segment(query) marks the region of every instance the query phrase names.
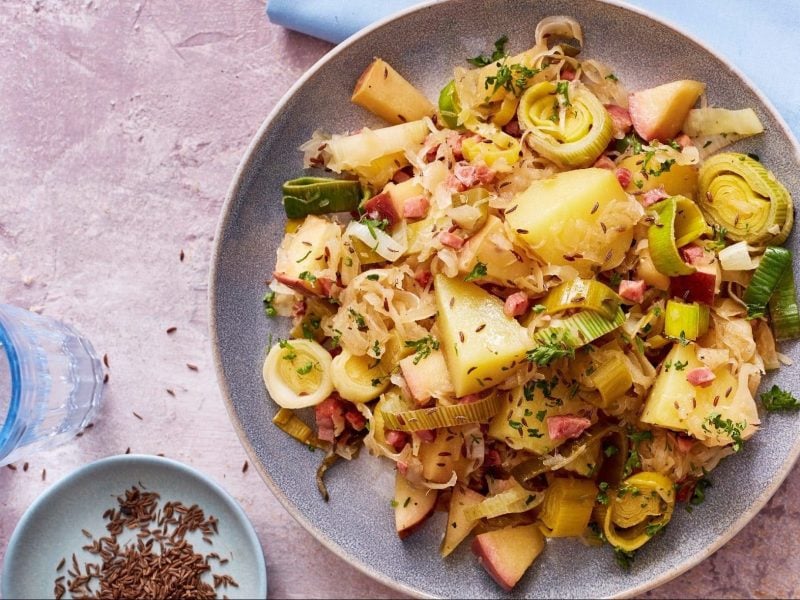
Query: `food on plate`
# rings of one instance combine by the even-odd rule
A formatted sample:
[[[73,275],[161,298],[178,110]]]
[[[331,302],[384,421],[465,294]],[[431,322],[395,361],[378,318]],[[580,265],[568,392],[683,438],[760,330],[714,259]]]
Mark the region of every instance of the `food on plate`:
[[[266,314],[293,318],[290,338],[277,341],[267,353],[263,373],[268,394],[280,407],[273,422],[301,443],[326,451],[316,481],[327,500],[324,474],[339,458],[352,459],[361,448],[395,463],[393,508],[399,537],[432,525],[432,512],[447,511],[447,525],[440,550],[444,558],[470,544],[476,557],[502,588],[512,590],[547,545],[564,536],[612,547],[622,564],[668,525],[678,502],[701,503],[708,475],[722,459],[741,450],[760,425],[756,396],[762,374],[787,363],[775,341],[800,337],[800,320],[790,252],[782,247],[793,226],[792,196],[764,163],[725,146],[764,131],[756,113],[748,107],[709,107],[705,83],[684,79],[629,93],[609,66],[587,57],[581,26],[569,17],[549,17],[538,24],[533,47],[512,55],[504,35],[489,53],[468,59],[443,80],[437,106],[381,58],[370,64],[356,85],[352,100],[387,123],[332,135],[318,132],[302,147],[309,172],[287,181],[282,190],[288,222],[264,304]],[[775,387],[762,397],[764,410],[798,409],[798,401]]]

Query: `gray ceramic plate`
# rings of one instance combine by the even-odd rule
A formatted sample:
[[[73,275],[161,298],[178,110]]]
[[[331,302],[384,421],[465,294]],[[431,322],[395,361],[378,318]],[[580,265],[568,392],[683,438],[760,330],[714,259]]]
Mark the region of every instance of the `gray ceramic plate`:
[[[516,1],[492,0],[457,0],[424,5],[358,34],[329,53],[297,83],[266,120],[244,158],[224,208],[218,232],[211,281],[212,334],[220,384],[232,419],[261,474],[289,512],[327,547],[380,581],[410,594],[451,597],[491,597],[501,593],[464,546],[445,562],[437,555],[444,517],[439,515],[404,543],[395,536],[390,502],[394,476],[389,464],[364,455],[354,464],[337,465],[329,474],[330,503],[323,503],[315,487],[314,473],[321,456],[287,440],[270,422],[276,407],[267,400],[261,377],[261,364],[269,335],[287,335],[287,320],[267,321],[262,312],[263,281],[270,277],[285,220],[280,202],[280,183],[302,172],[301,154],[295,151],[317,128],[334,133],[380,123],[348,99],[361,69],[376,55],[385,59],[434,98],[451,75],[452,66],[487,49],[505,32],[515,52],[531,44],[535,25],[544,15],[567,14],[576,17],[585,30],[587,55],[609,63],[629,89],[638,89],[689,77],[708,83],[709,102],[724,107],[754,107],[768,133],[734,147],[743,152],[756,152],[797,197],[800,191],[796,143],[773,108],[734,68],[697,41],[639,11],[608,2],[581,0]],[[554,540],[514,591],[528,597],[587,597],[635,594],[667,581],[701,561],[732,537],[767,501],[791,468],[800,450],[796,417],[765,415],[764,428],[739,455],[727,460],[713,473],[714,489],[705,505],[691,514],[679,509],[665,534],[641,550],[630,573],[616,567],[609,551],[586,548],[577,541]],[[776,382],[798,394],[800,383],[786,368],[763,386]],[[797,361],[800,355],[792,346],[783,349]],[[793,235],[788,245],[797,251],[797,235]],[[647,44],[631,43],[633,33]]]
[[[55,484],[37,499],[25,513],[12,534],[4,560],[1,590],[3,598],[53,598],[54,580],[59,575],[66,575],[73,551],[81,565],[87,562],[97,562],[98,557],[79,549],[89,542],[81,530],[86,530],[98,538],[106,533],[103,514],[108,508],[116,507],[115,498],[134,485],[161,494],[161,504],[171,500],[190,506],[197,503],[208,516],[212,515],[219,519],[217,534],[212,537],[213,547],[204,541],[199,530],[188,534],[186,538],[199,553],[217,552],[221,557],[231,559],[226,565],[214,568],[214,573],[231,575],[240,587],[219,588],[221,592],[232,598],[266,598],[267,587],[266,568],[261,546],[253,528],[240,506],[217,484],[199,472],[179,462],[154,456],[136,455],[122,455],[106,458],[83,466]],[[67,565],[56,574],[56,566],[66,556]],[[127,542],[129,538],[124,535],[119,538],[121,542]]]

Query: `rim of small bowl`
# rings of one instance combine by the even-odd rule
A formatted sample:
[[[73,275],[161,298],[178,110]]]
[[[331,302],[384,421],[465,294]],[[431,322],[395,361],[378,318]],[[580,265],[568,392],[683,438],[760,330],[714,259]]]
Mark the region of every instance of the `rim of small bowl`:
[[[11,563],[8,559],[23,540],[22,538],[31,521],[45,504],[58,495],[77,478],[85,476],[110,464],[118,464],[126,468],[139,464],[148,464],[175,470],[180,472],[216,493],[222,502],[228,506],[235,515],[246,535],[248,543],[253,547],[257,563],[260,567],[258,571],[258,598],[267,598],[267,578],[266,565],[260,541],[251,522],[238,502],[218,483],[195,468],[173,459],[145,454],[125,454],[106,457],[84,465],[71,472],[37,497],[24,513],[16,525],[8,543],[0,583],[0,595],[5,598],[9,598],[7,565]]]
[[[209,324],[215,373],[229,417],[244,448],[263,480],[290,515],[331,552],[368,576],[392,589],[417,597],[433,597],[421,590],[399,582],[372,568],[347,552],[336,542],[321,531],[289,500],[264,467],[238,419],[222,366],[215,308],[217,304],[216,282],[222,234],[232,218],[231,210],[254,160],[256,151],[261,144],[269,127],[295,93],[318,71],[338,54],[387,24],[429,7],[446,3],[451,0],[429,0],[392,14],[358,31],[331,49],[310,67],[286,92],[267,116],[250,142],[237,168],[222,207],[215,236],[209,280]],[[717,551],[745,527],[772,497],[791,471],[800,455],[800,435],[776,475],[756,499],[749,510],[741,514],[724,533],[708,546],[647,582],[631,587],[612,597],[627,597],[641,594],[664,584],[693,568]],[[722,63],[754,93],[775,119],[793,148],[795,161],[800,162],[800,145],[786,122],[768,98],[748,77],[725,56],[668,19],[650,13],[643,9],[618,0],[588,0],[595,3],[621,8],[651,20],[694,42]]]

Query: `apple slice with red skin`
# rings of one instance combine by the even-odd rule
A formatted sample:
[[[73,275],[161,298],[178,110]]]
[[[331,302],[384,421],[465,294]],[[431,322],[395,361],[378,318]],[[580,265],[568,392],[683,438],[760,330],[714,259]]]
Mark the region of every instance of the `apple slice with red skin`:
[[[694,105],[705,89],[705,84],[697,81],[689,80],[680,80],[636,92],[629,95],[629,110],[634,129],[646,141],[659,140],[664,142],[675,137],[681,129],[689,111]]]
[[[545,544],[544,537],[537,524],[511,527],[483,533],[475,537],[472,544],[472,550],[492,578],[506,591],[511,591],[544,548]]]
[[[401,219],[396,208],[391,196],[388,192],[381,192],[366,201],[363,206],[363,211],[371,218],[377,220],[386,219],[391,227],[398,223]]]
[[[437,490],[430,490],[426,488],[414,488],[403,475],[398,471],[396,475],[395,493],[393,502],[395,513],[396,530],[400,539],[405,539],[420,527],[434,511],[438,494]]]
[[[672,277],[670,283],[670,294],[674,297],[679,298],[687,302],[697,302],[709,305],[713,305],[715,296],[717,277],[716,267],[714,265],[698,266],[695,273],[687,275]]]

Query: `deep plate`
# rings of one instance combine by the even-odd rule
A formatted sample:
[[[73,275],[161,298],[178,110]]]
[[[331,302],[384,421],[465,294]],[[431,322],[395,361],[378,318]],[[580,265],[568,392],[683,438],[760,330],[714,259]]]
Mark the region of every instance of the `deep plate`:
[[[291,152],[307,140],[315,129],[336,133],[382,123],[349,101],[354,82],[373,56],[380,56],[435,99],[441,86],[451,78],[452,66],[489,48],[502,33],[510,37],[512,54],[532,45],[535,24],[544,16],[567,13],[583,24],[587,56],[609,63],[628,89],[639,89],[678,79],[693,78],[707,83],[710,104],[734,108],[754,107],[768,133],[733,146],[734,151],[754,152],[796,196],[800,187],[797,144],[769,103],[730,65],[694,40],[634,9],[595,0],[550,1],[454,0],[425,5],[355,36],[324,57],[292,89],[269,116],[249,148],[229,194],[218,231],[211,277],[211,327],[219,380],[232,419],[255,465],[287,510],[325,545],[360,569],[384,583],[411,594],[450,597],[489,597],[503,594],[463,546],[445,561],[437,555],[445,517],[437,513],[423,529],[402,543],[396,536],[390,505],[394,476],[390,464],[365,455],[354,464],[339,465],[326,475],[332,500],[326,504],[320,499],[313,478],[321,456],[291,442],[270,422],[277,408],[267,400],[260,372],[268,337],[287,336],[288,319],[266,320],[262,311],[263,281],[272,272],[285,218],[278,198],[282,182],[303,172],[300,152]],[[755,436],[740,454],[723,462],[714,472],[714,492],[693,515],[679,509],[662,537],[641,549],[631,573],[617,569],[609,551],[589,548],[574,540],[554,540],[514,590],[516,595],[531,597],[591,597],[635,594],[665,582],[701,561],[733,536],[762,507],[791,469],[800,449],[795,416],[763,415],[764,433]],[[762,388],[776,383],[798,395],[800,386],[785,369],[762,384]],[[796,361],[799,356],[793,343],[782,348]],[[787,245],[797,252],[797,235],[792,235]],[[632,43],[632,32],[647,45]]]
[[[179,462],[154,456],[136,455],[121,455],[107,458],[83,466],[55,484],[38,498],[25,513],[12,534],[5,558],[0,589],[4,598],[49,598],[53,596],[54,581],[57,576],[66,574],[73,551],[77,555],[79,564],[98,561],[98,557],[78,549],[90,542],[80,530],[85,529],[98,538],[106,533],[103,512],[116,504],[115,498],[134,485],[160,493],[162,503],[177,499],[188,506],[197,503],[207,515],[219,518],[219,531],[213,538],[213,547],[204,542],[200,531],[188,534],[187,538],[199,553],[217,552],[221,557],[232,559],[225,566],[218,566],[212,561],[218,574],[230,574],[240,586],[219,589],[231,598],[265,598],[267,590],[266,568],[260,543],[251,524],[238,504],[218,485],[197,471]],[[68,565],[56,574],[56,565],[65,556]],[[123,534],[119,540],[127,542],[128,536]]]

